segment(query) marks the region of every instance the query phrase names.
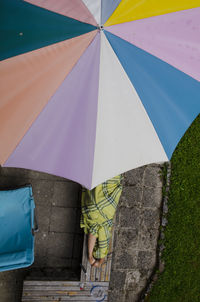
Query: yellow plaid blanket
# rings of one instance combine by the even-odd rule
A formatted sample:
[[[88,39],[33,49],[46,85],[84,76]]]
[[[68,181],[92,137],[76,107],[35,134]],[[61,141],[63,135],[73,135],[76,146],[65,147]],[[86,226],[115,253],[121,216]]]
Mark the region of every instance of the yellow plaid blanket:
[[[111,235],[111,231],[113,223],[113,219],[120,196],[122,191],[122,187],[121,182],[122,177],[123,176],[119,175],[99,185],[92,190],[82,189],[81,208],[81,212],[82,212],[80,224],[81,228],[84,228],[84,231],[86,234],[91,233],[97,237],[96,243],[93,251],[93,255],[96,259],[103,258],[107,255],[109,247],[109,243]]]

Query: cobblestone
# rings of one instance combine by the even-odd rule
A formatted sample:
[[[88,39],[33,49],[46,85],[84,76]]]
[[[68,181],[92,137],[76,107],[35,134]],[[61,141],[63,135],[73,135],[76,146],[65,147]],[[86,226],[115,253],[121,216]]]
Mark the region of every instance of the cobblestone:
[[[146,287],[148,281],[154,269],[156,262],[156,257],[157,241],[159,236],[160,216],[162,197],[162,184],[160,176],[161,166],[153,164],[130,171],[125,174],[123,192],[116,215],[117,217],[116,222],[114,246],[114,255],[112,263],[111,277],[109,298],[109,302],[115,301],[116,302],[138,302],[141,293]],[[117,285],[115,281],[120,279],[120,276],[123,276],[121,284],[122,291],[118,291]]]

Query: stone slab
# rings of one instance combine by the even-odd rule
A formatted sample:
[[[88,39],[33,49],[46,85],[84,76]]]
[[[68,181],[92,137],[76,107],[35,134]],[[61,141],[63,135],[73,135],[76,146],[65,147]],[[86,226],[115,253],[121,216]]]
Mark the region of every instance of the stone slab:
[[[51,219],[50,226],[50,232],[58,232],[71,233],[75,233],[76,220],[77,210],[76,208],[70,208],[56,207],[52,207]]]
[[[124,187],[123,190],[121,197],[121,201],[120,205],[126,207],[138,207],[141,203],[143,191],[142,187],[138,186],[133,186],[128,187]]]
[[[82,258],[83,248],[83,244],[84,234],[75,234],[74,238],[73,251],[73,258],[83,259]]]
[[[38,180],[31,180],[31,182],[33,189],[33,194],[36,205],[42,205],[40,206],[50,207],[52,203],[52,199],[54,190],[54,182],[45,180],[36,181]]]
[[[126,293],[125,301],[128,302],[138,302],[138,295],[135,290],[127,290]]]
[[[146,229],[158,229],[160,225],[160,213],[159,209],[145,209],[145,208],[141,210],[141,224],[145,226],[143,227],[146,227]]]
[[[153,164],[155,165],[150,165],[146,166],[144,174],[144,183],[143,181],[144,186],[151,187],[162,187],[161,169],[161,167],[162,166],[158,165]]]
[[[159,230],[154,228],[147,228],[143,226],[142,225],[139,231],[138,240],[138,249],[143,250],[153,250],[155,251],[157,246],[157,242],[159,234]]]
[[[59,233],[49,232],[48,239],[48,245],[47,254],[47,258],[55,257],[66,258],[72,258],[73,244],[74,236],[73,234],[65,233]]]
[[[53,204],[53,206],[57,206],[69,208],[71,207],[73,208],[80,207],[80,197],[81,187],[79,184],[75,183],[71,183],[59,181],[54,184]]]
[[[45,232],[47,233],[49,231],[50,225],[51,210],[51,206],[48,207],[48,206],[36,204],[35,213],[38,225],[39,231],[40,232]],[[38,233],[36,234],[41,234],[39,233]]]
[[[146,187],[144,191],[143,189],[142,204],[143,207],[159,208],[161,204],[162,196],[162,187]]]
[[[140,185],[140,187],[143,183],[143,180],[144,172],[146,168],[146,166],[141,166],[143,167],[140,167],[136,169],[131,170],[125,173],[124,176],[124,182],[125,186],[131,186]]]
[[[131,227],[135,229],[140,227],[139,226],[140,218],[139,220],[140,214],[140,210],[136,207],[132,208],[124,207],[123,206],[119,208],[119,226],[122,227]]]
[[[117,230],[116,229],[114,240],[114,246],[115,250],[120,250],[122,247],[123,249],[124,250],[132,250],[137,249],[138,245],[138,229],[130,228],[123,228],[123,227]]]
[[[109,288],[110,290],[123,289],[123,288],[125,284],[126,276],[126,272],[124,271],[117,270],[113,271],[111,280],[109,286]]]
[[[136,268],[137,267],[137,263],[138,253],[137,251],[131,251],[128,252],[122,248],[123,249],[117,250],[115,250],[114,255],[114,268],[117,270],[125,270],[129,269],[131,270]]]
[[[71,269],[72,265],[72,260],[70,256],[69,258],[62,256],[63,257],[54,256],[51,254],[52,255],[47,254],[46,265],[46,267],[51,268],[67,268]]]
[[[144,278],[148,278],[150,275],[154,266],[155,266],[156,256],[154,251],[140,251],[138,252],[137,267],[141,274],[141,278],[146,277]]]
[[[47,257],[48,239],[48,232],[44,232],[40,231],[40,232],[35,234],[35,253],[34,251],[35,258],[34,262],[33,267],[44,267],[47,265],[46,260],[47,260],[46,255]]]
[[[114,290],[109,292],[108,297],[108,301],[111,302],[126,302],[125,297],[125,291],[119,290],[121,289],[116,289]]]

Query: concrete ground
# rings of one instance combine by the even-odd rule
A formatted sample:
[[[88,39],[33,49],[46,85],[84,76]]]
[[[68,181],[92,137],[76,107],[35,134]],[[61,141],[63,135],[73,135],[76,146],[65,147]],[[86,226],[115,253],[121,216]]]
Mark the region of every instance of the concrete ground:
[[[38,219],[39,231],[36,235],[35,248],[35,262],[30,268],[0,273],[0,302],[20,302],[21,298],[23,279],[68,280],[79,280],[80,276],[80,265],[82,253],[83,235],[79,227],[80,211],[80,194],[81,186],[71,181],[58,177],[42,173],[22,169],[6,168],[0,168],[0,188],[15,187],[30,183],[32,184],[36,208],[36,214]],[[111,276],[109,301],[122,302],[131,302],[138,301],[141,291],[144,289],[156,263],[156,251],[160,222],[160,210],[162,199],[162,183],[160,179],[160,172],[161,170],[159,165],[149,165],[144,167],[132,170],[126,173],[123,182],[123,191],[117,212],[115,231],[115,235]]]

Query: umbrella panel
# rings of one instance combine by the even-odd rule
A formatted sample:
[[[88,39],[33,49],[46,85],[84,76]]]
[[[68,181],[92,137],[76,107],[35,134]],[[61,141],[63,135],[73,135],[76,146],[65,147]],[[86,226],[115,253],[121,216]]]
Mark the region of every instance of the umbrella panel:
[[[90,12],[91,12],[95,19],[98,25],[99,24],[100,26],[101,18],[101,0],[82,0]]]
[[[119,4],[121,0],[102,0],[101,3],[102,3],[101,6],[101,24],[103,25],[105,23],[115,10]]]
[[[1,34],[1,39],[0,60],[2,60],[49,45],[81,35],[96,29],[93,25],[83,23],[73,19],[44,9],[19,0],[2,0],[0,5]]]
[[[96,131],[96,121],[98,92],[99,70],[100,46],[100,38],[98,33],[94,40],[86,50],[80,59],[52,97],[46,106],[7,161],[4,166],[29,168],[35,170],[42,171],[65,177],[81,183],[87,187],[91,187],[95,139]]]
[[[117,8],[112,15],[105,24],[105,26],[108,26],[121,23],[128,22],[135,20],[142,19],[155,16],[171,13],[177,11],[184,10],[196,7],[200,7],[200,0],[170,0],[166,1],[154,0],[122,0]]]
[[[200,83],[182,72],[161,60],[137,47],[110,33],[105,31],[106,36],[115,52],[128,76],[136,90],[152,122],[167,155],[170,158],[178,142],[191,123],[200,112],[200,104],[199,100],[200,90]]]
[[[1,100],[0,109],[0,136],[1,146],[0,163],[3,164],[16,147],[38,115],[58,88],[68,74],[96,35],[96,31],[90,33],[34,51],[5,60],[0,63],[1,82],[0,87]]]
[[[58,0],[60,1],[54,0],[26,0],[26,2],[28,2],[34,5],[36,5],[65,16],[87,23],[97,26],[97,24],[94,18],[82,1],[83,0]]]
[[[164,15],[125,23],[108,27],[105,29],[138,47],[154,55],[200,81],[200,23],[199,25],[200,8],[194,8],[192,9],[186,10]]]

